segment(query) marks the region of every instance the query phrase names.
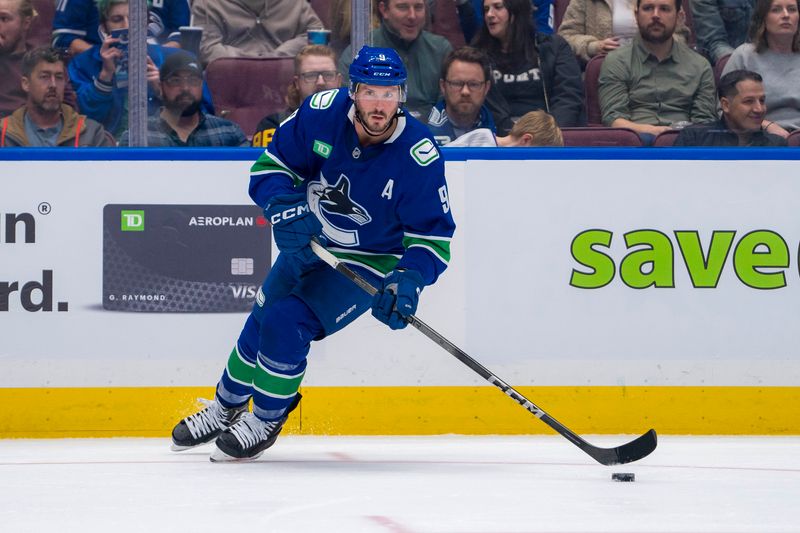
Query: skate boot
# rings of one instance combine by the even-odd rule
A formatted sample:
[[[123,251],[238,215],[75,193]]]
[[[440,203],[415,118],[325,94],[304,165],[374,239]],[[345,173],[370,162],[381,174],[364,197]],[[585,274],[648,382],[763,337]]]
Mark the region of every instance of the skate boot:
[[[243,414],[247,412],[247,403],[239,407],[225,408],[215,400],[199,399],[206,407],[200,411],[181,420],[173,429],[171,450],[176,451],[182,451],[213,441],[221,432],[240,419]]]
[[[263,452],[274,444],[284,425],[289,415],[299,403],[301,397],[299,392],[283,417],[274,421],[263,421],[256,417],[253,413],[247,412],[235,423],[223,431],[216,441],[216,448],[209,459],[213,462],[252,461],[261,456]]]

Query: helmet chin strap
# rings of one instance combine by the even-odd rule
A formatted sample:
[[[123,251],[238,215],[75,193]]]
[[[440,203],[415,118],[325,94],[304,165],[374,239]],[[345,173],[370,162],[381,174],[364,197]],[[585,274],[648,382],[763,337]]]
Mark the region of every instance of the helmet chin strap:
[[[362,120],[360,111],[356,108],[355,117],[356,121],[361,124],[364,130],[369,136],[374,137],[379,137],[385,134],[392,126],[396,122],[399,112],[395,112],[391,120],[389,121],[384,129],[378,133],[373,133],[367,124]]]

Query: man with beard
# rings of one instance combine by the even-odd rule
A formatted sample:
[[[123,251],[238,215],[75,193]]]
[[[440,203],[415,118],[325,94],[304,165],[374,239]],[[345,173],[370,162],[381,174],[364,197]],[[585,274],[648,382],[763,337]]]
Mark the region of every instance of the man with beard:
[[[491,85],[489,57],[481,50],[466,46],[450,52],[444,60],[439,84],[443,98],[432,109],[428,118],[428,126],[439,145],[445,145],[459,137],[475,129],[484,128],[496,133],[495,125],[491,113],[484,103]]]
[[[718,93],[723,117],[714,123],[689,127],[682,130],[675,141],[674,146],[786,146],[787,140],[778,135],[767,133],[762,126],[767,109],[763,80],[760,74],[746,70],[734,70],[722,76],[718,85]]]
[[[249,146],[248,141],[239,126],[230,121],[201,112],[203,79],[202,71],[197,60],[189,53],[181,51],[167,57],[159,70],[163,107],[160,113],[148,119],[148,147],[186,147]],[[129,132],[125,131],[120,139],[120,146],[128,146]]]
[[[439,83],[440,67],[445,57],[452,49],[452,45],[443,37],[424,30],[428,15],[428,4],[426,0],[381,0],[377,3],[381,21],[381,25],[370,33],[368,41],[377,47],[394,48],[400,56],[408,71],[408,99],[406,105],[410,114],[416,118],[425,121],[440,95]],[[339,70],[345,77],[353,58],[351,45],[341,53],[339,60]]]
[[[28,52],[23,56],[21,64],[21,86],[26,96],[26,103],[11,115],[0,122],[0,147],[86,147],[113,146],[112,140],[100,124],[74,111],[72,107],[63,103],[66,80],[66,69],[59,52],[51,48],[38,48]]]
[[[246,461],[256,459],[275,442],[291,411],[297,407],[311,343],[337,333],[371,308],[373,316],[393,329],[405,328],[409,316],[415,313],[422,289],[435,283],[450,260],[450,242],[455,229],[444,172],[444,162],[427,128],[405,112],[407,72],[395,50],[364,46],[349,66],[350,90],[333,89],[313,94],[279,127],[271,143],[250,170],[249,194],[271,224],[274,244],[280,252],[255,299],[255,303],[222,372],[213,401],[205,401],[206,407],[180,421],[172,432],[173,450],[179,451],[215,441],[211,461]],[[373,297],[317,258],[311,247],[312,239],[322,240],[331,252],[379,289]]]
[[[639,33],[631,43],[609,53],[602,65],[599,81],[599,95],[603,122],[606,126],[630,128],[638,133],[645,144],[649,144],[660,132],[694,123],[708,123],[716,119],[716,104],[713,72],[707,60],[673,37],[682,0],[637,0],[635,15]]]

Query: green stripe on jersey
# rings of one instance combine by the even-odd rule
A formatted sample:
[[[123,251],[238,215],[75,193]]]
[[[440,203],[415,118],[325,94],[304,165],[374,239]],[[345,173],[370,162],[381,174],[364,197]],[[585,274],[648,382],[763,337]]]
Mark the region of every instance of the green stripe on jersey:
[[[259,364],[255,375],[254,386],[261,391],[269,396],[284,397],[288,397],[294,395],[298,391],[304,375],[304,371],[296,375],[287,375],[268,370]]]
[[[229,357],[226,367],[228,375],[230,378],[239,383],[251,386],[255,369],[255,365],[245,360],[239,353],[237,347],[234,347]]]
[[[330,252],[342,262],[359,265],[378,275],[384,275],[393,270],[399,261],[399,257],[394,255],[386,254],[362,254],[350,252],[344,252],[337,249],[329,249]]]
[[[410,236],[406,235],[403,239],[403,244],[406,249],[408,249],[413,246],[420,246],[424,247],[430,251],[446,264],[448,264],[451,256],[450,249],[450,241],[448,240],[432,238],[426,238],[415,236]]]
[[[297,174],[290,169],[281,161],[276,157],[265,150],[258,159],[252,166],[250,170],[250,175],[258,174],[262,174],[270,172],[278,172],[286,174],[293,180],[293,184],[296,186],[303,182],[303,179]]]

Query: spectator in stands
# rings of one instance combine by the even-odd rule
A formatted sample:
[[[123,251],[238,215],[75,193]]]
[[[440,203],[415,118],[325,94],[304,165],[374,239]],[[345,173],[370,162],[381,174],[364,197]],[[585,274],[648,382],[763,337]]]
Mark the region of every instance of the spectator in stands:
[[[478,147],[482,146],[517,147],[555,146],[560,147],[564,145],[562,133],[555,120],[552,116],[541,110],[527,112],[514,125],[508,136],[496,136],[489,128],[480,128],[467,133],[459,137],[446,146],[450,147]]]
[[[681,0],[637,0],[636,20],[640,32],[631,43],[611,52],[603,62],[599,80],[599,96],[603,122],[606,126],[630,128],[638,133],[645,145],[649,145],[660,132],[694,123],[706,123],[716,119],[716,103],[713,73],[710,65],[705,58],[672,37],[677,24]]]
[[[395,48],[408,70],[408,91],[406,107],[414,117],[424,121],[433,106],[438,100],[440,92],[438,83],[442,61],[452,47],[445,38],[424,30],[427,9],[426,0],[381,0],[378,5],[382,25],[371,32],[372,47]],[[352,59],[352,50],[349,46],[342,53],[339,60],[339,70],[346,79]]]
[[[53,46],[66,50],[74,57],[95,45],[102,44],[106,36],[100,20],[98,5],[104,4],[103,0],[62,0],[57,3],[57,8],[53,22]],[[179,27],[189,25],[190,17],[189,0],[164,0],[160,2],[153,2],[148,12],[148,36],[154,41],[166,46],[179,47]]]
[[[204,28],[200,49],[202,63],[206,65],[217,58],[232,57],[256,57],[295,56],[307,42],[306,30],[314,28],[323,28],[323,24],[308,2],[296,0],[242,0],[237,2],[208,0],[193,0],[192,13],[194,25]]]
[[[763,126],[770,132],[787,138],[791,131],[800,128],[800,34],[798,30],[798,21],[799,17],[797,0],[757,0],[749,35],[750,42],[740,46],[734,51],[723,70],[723,74],[740,69],[752,70],[762,75],[767,96],[767,112]]]
[[[122,55],[122,50],[114,45],[120,40],[107,36],[101,45],[95,45],[77,56],[69,63],[68,71],[77,95],[80,110],[99,122],[109,131],[118,138],[127,128],[128,111],[127,106],[128,97],[127,86],[118,82],[115,73],[118,62]],[[161,109],[161,85],[159,75],[159,68],[166,57],[181,50],[148,43],[147,77],[148,83],[148,112],[153,115]],[[110,35],[113,30],[128,28],[128,0],[97,0],[102,29],[105,35]],[[203,90],[203,111],[213,114],[210,93],[204,83]]]
[[[676,139],[674,146],[786,146],[787,142],[785,138],[765,132],[762,125],[767,108],[766,98],[761,76],[757,73],[746,70],[734,70],[722,76],[718,86],[718,94],[722,111],[722,117],[714,123],[694,126],[683,129]]]
[[[202,112],[200,108],[202,97],[203,73],[198,60],[192,54],[181,51],[166,58],[159,71],[162,94],[163,107],[160,114],[148,118],[148,147],[198,147],[249,146],[248,141],[239,126],[230,121]],[[125,146],[129,144],[129,134],[126,130],[120,139],[120,145]]]
[[[480,128],[485,128],[495,134],[496,129],[491,113],[484,102],[491,85],[489,57],[480,50],[470,47],[462,47],[450,52],[444,60],[439,84],[443,97],[431,111],[428,120],[428,125],[438,145],[445,145],[468,132]]]
[[[315,93],[325,90],[337,88],[342,86],[342,76],[337,70],[335,53],[330,47],[322,45],[306,45],[294,58],[294,78],[288,88],[286,100],[287,107],[285,111],[265,116],[259,123],[253,136],[252,143],[254,147],[266,147],[271,141],[275,131],[282,122],[301,105],[305,99]]]
[[[26,42],[27,33],[35,16],[35,11],[30,0],[0,0],[0,116],[8,115],[26,102],[26,95],[21,86],[21,60],[30,47]]]
[[[493,114],[498,133],[507,134],[516,120],[529,111],[541,109],[554,116],[559,126],[564,127],[580,126],[585,122],[584,109],[584,93],[580,68],[574,54],[564,39],[556,34],[548,35],[537,33],[531,25],[530,0],[484,0],[484,24],[473,42],[473,46],[487,51],[493,64],[492,68],[493,82],[487,98],[487,105]]]
[[[113,146],[112,140],[100,124],[74,111],[72,107],[63,103],[65,85],[67,84],[65,65],[59,52],[50,47],[34,49],[26,53],[22,60],[22,71],[21,86],[26,95],[26,103],[10,116],[3,119],[0,125],[0,147],[86,147]]]
[[[697,40],[698,47],[715,63],[723,57],[731,54],[734,49],[746,41],[748,27],[755,4],[755,0],[691,0],[691,7],[694,29]]]
[[[549,34],[553,33],[553,0],[531,0],[532,8],[532,22],[535,28],[538,33]],[[485,8],[483,0],[470,0],[477,14],[479,14],[479,23],[482,22],[482,18]]]
[[[618,2],[611,0],[570,0],[558,32],[570,45],[576,55],[583,64],[587,63],[593,56],[606,54],[622,45],[630,43],[639,31],[634,15],[635,7],[635,0],[625,0]],[[689,36],[689,29],[684,22],[683,17],[679,16],[675,37],[685,43]]]

